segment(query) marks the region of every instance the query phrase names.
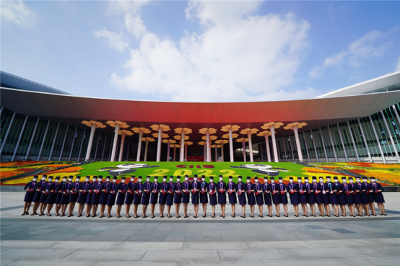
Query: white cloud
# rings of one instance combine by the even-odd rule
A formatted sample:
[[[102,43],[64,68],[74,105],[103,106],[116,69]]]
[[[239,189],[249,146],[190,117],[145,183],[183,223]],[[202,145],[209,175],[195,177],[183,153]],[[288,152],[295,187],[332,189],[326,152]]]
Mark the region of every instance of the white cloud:
[[[202,31],[191,33],[187,32],[176,42],[167,37],[163,39],[145,29],[141,31],[140,43],[138,49],[130,50],[130,58],[124,65],[129,74],[124,77],[114,72],[111,77],[112,83],[119,89],[144,94],[161,99],[177,101],[253,101],[304,98],[312,98],[320,94],[312,88],[288,90],[283,90],[294,84],[295,80],[294,76],[300,64],[300,58],[308,44],[309,23],[290,14],[283,16],[269,14],[262,17],[254,14],[260,6],[259,2],[213,2],[189,1],[186,11],[186,17],[201,24]],[[124,9],[118,7],[125,15],[140,16],[137,7],[124,7]],[[125,30],[132,32],[127,24]]]
[[[400,56],[397,61],[397,63],[396,70],[394,71],[397,71],[395,72],[400,71]]]
[[[384,43],[379,43],[379,39],[382,39],[387,36],[389,32],[397,31],[397,28],[394,29],[385,33],[375,30],[369,32],[362,37],[350,43],[347,49],[342,50],[338,53],[326,58],[321,66],[317,66],[312,69],[309,73],[310,77],[314,78],[322,75],[322,72],[324,68],[332,66],[340,66],[346,63],[351,67],[358,68],[361,64],[361,60],[369,58],[374,57],[382,56],[385,52],[393,43],[388,42]]]
[[[2,20],[4,19],[4,20],[15,24],[19,26],[29,27],[33,22],[36,16],[33,11],[29,8],[21,1],[7,1],[1,0],[1,9],[0,7]]]
[[[103,30],[93,32],[96,38],[97,37],[103,37],[107,38],[109,46],[117,50],[122,51],[128,49],[129,49],[129,43],[124,41],[123,40],[123,36],[121,33],[117,33],[109,31],[106,29],[101,29]]]

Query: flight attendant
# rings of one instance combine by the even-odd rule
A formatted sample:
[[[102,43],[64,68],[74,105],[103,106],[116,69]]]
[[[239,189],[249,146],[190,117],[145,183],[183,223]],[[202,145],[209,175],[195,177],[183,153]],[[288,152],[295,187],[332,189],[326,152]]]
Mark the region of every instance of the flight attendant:
[[[335,183],[337,190],[338,203],[339,203],[342,214],[341,216],[344,217],[346,216],[346,197],[345,197],[343,184],[338,181],[335,180]],[[336,178],[337,180],[337,177]]]
[[[264,202],[263,197],[263,188],[262,184],[259,183],[259,181],[258,177],[255,177],[255,194],[256,202],[258,206],[259,210],[259,214],[260,213],[258,217],[263,218],[263,206]]]
[[[337,188],[336,183],[332,182],[330,177],[327,177],[328,183],[329,192],[330,196],[330,201],[332,208],[334,211],[334,215],[335,217],[339,217],[339,209],[337,193]],[[337,177],[336,178],[337,180]]]
[[[24,188],[24,190],[26,190],[24,201],[24,209],[22,214],[20,215],[29,215],[29,210],[34,196],[36,189],[38,175],[34,175],[32,181],[26,184]]]
[[[163,180],[160,186],[159,202],[160,216],[162,219],[164,216],[164,211],[165,205],[167,201],[167,195],[168,189],[167,176],[163,176]]]
[[[315,202],[317,205],[319,212],[319,216],[325,217],[324,216],[324,211],[323,207],[322,202],[321,186],[323,186],[323,179],[321,176],[319,179],[320,182],[319,183],[313,182],[313,187],[315,198]]]
[[[185,175],[184,181],[182,185],[183,187],[183,191],[182,200],[183,206],[184,218],[187,218],[188,216],[187,212],[188,208],[189,200],[190,202],[190,197],[191,185],[188,179],[188,177],[189,176]]]
[[[97,215],[98,203],[99,205],[101,195],[102,187],[102,178],[101,174],[96,182],[94,178],[94,180],[92,184],[92,187],[93,191],[91,205],[92,203],[92,217],[96,217]]]
[[[286,190],[287,192],[286,184],[283,183],[283,181],[282,177],[279,177],[279,189],[280,201],[283,205],[285,213],[284,217],[288,217],[288,208],[287,204],[288,204],[287,194]]]
[[[72,187],[69,200],[70,204],[69,205],[69,212],[68,217],[74,216],[73,213],[74,208],[79,196],[79,191],[80,185],[81,185],[79,181],[80,181],[80,176],[77,176],[74,183],[73,182]]]
[[[151,218],[155,218],[154,213],[155,209],[155,205],[156,205],[158,201],[159,187],[158,178],[156,175],[153,180],[153,182],[151,186],[151,194],[150,198],[151,210]]]
[[[372,215],[376,216],[376,214],[374,202],[375,201],[374,199],[374,195],[372,187],[373,184],[371,180],[369,184],[370,185],[369,187],[370,189],[367,194],[368,196],[368,204],[371,211]],[[372,178],[371,179],[372,181]]]
[[[309,183],[309,181],[308,177],[305,177],[305,184],[307,196],[307,200],[310,207],[311,212],[311,216],[312,216],[316,217],[315,212],[315,197],[313,189],[313,185]],[[316,178],[313,177],[313,182],[316,182]]]
[[[235,207],[237,202],[236,193],[237,189],[237,185],[233,182],[233,180],[232,176],[229,176],[229,181],[227,185],[228,196],[229,202],[231,205],[232,210],[232,214],[231,217],[235,218]]]
[[[289,194],[290,200],[295,212],[295,217],[298,217],[299,206],[298,208],[299,201],[298,188],[297,184],[294,184],[293,180],[293,176],[289,178],[289,183],[287,187],[287,191]]]
[[[327,180],[323,185],[322,190],[322,200],[324,205],[325,213],[329,218],[330,216],[330,201],[329,188],[329,184]]]
[[[201,217],[205,218],[206,217],[207,205],[208,201],[207,192],[208,185],[205,181],[205,177],[204,174],[201,178],[200,189],[200,202],[202,205],[203,212],[203,216]]]
[[[354,196],[355,206],[358,214],[356,215],[362,217],[362,204],[361,187],[361,179],[358,177],[356,177],[356,182],[354,185],[355,189],[354,192]]]
[[[36,191],[35,192],[32,200],[33,204],[33,211],[31,215],[31,216],[36,215],[38,215],[37,210],[39,208],[40,202],[40,198],[42,194],[42,189],[46,183],[46,180],[47,176],[45,175],[43,175],[40,181],[36,183],[36,188],[35,186]]]
[[[276,217],[280,217],[280,208],[279,203],[280,205],[279,185],[274,183],[276,182],[275,181],[273,177],[271,177],[271,187],[272,199],[276,209],[277,214]]]
[[[97,178],[97,176],[93,176],[93,182],[90,182],[90,176],[89,179],[88,186],[88,190],[85,203],[86,203],[86,216],[87,218],[90,217],[90,213],[92,208],[91,202],[92,194],[93,196],[93,191],[92,189],[93,183]]]
[[[121,177],[121,180],[117,188],[118,193],[116,203],[116,216],[117,218],[121,218],[120,211],[121,213],[122,205],[124,204],[125,198],[127,194],[127,189],[128,185],[124,182],[126,182],[126,178],[125,177]]]
[[[79,190],[80,192],[78,199],[78,217],[81,217],[84,209],[87,197],[89,193],[88,193],[90,186],[90,176],[86,176],[85,181],[81,183]]]
[[[59,182],[59,177],[56,177],[54,182],[52,182],[49,188],[49,195],[46,201],[47,209],[47,216],[52,216],[50,212],[51,212],[53,206],[56,200],[58,192],[55,190],[56,186]]]
[[[50,189],[52,186],[53,185],[54,187],[53,178],[52,176],[49,176],[48,181],[43,185],[42,194],[40,198],[39,216],[45,215],[44,214],[44,212],[46,208],[47,204],[47,200],[50,194]]]
[[[180,176],[177,176],[177,180],[174,185],[174,192],[175,190],[174,196],[174,200],[175,208],[176,218],[180,218],[181,217],[179,214],[180,205],[182,201],[182,185],[180,181]]]
[[[254,218],[255,201],[254,192],[254,184],[250,183],[251,179],[248,175],[247,179],[246,188],[247,199],[248,203],[250,206],[251,213],[250,217],[253,218]]]
[[[212,176],[210,177],[210,181],[208,185],[209,199],[210,204],[212,208],[213,215],[210,217],[215,218],[215,207],[217,204],[217,197],[216,195],[217,191],[217,187],[216,182],[215,184]]]
[[[142,217],[145,218],[147,217],[146,212],[147,212],[147,208],[149,204],[150,196],[151,189],[150,176],[147,176],[146,179],[145,183],[143,185],[143,193],[141,202],[142,204]]]
[[[244,218],[245,218],[246,202],[246,192],[247,188],[246,184],[242,182],[242,177],[240,176],[238,176],[238,181],[237,188],[239,205],[241,205],[242,209],[242,213],[241,217]]]
[[[109,195],[110,181],[110,176],[107,176],[106,178],[106,182],[102,184],[101,191],[100,202],[99,200],[100,208],[100,217],[98,218],[102,218],[106,216],[104,214],[105,210],[105,207],[107,203]]]
[[[194,205],[194,209],[195,215],[192,217],[197,218],[197,214],[199,209],[198,203],[199,205],[199,196],[200,184],[197,180],[197,174],[194,175],[194,180],[192,184],[192,204]]]
[[[131,217],[129,213],[130,209],[130,207],[133,202],[135,192],[135,176],[131,176],[126,188],[125,204],[126,218],[130,218]]]
[[[173,176],[170,176],[169,182],[168,185],[167,198],[166,202],[167,208],[167,217],[170,218],[171,218],[170,211],[173,204],[174,194],[175,184],[173,182]]]
[[[305,183],[302,182],[302,179],[303,178],[299,177],[297,179],[297,184],[299,188],[299,199],[302,207],[303,213],[302,217],[303,216],[308,217],[308,211],[307,207],[308,199],[306,192],[306,188]]]
[[[223,178],[221,174],[219,177],[219,182],[217,182],[218,192],[218,204],[220,204],[221,210],[222,213],[220,217],[225,218],[225,214],[226,196],[226,185],[224,181],[223,183]],[[254,212],[253,210],[253,214],[254,216]],[[254,205],[253,206],[254,208]]]
[[[356,217],[354,214],[354,200],[352,186],[351,187],[348,183],[347,185],[347,181],[345,177],[342,177],[342,179],[344,191],[345,196],[347,205],[350,212],[350,216]],[[349,179],[350,181],[350,178]]]
[[[141,204],[142,198],[142,194],[144,187],[142,183],[142,178],[143,177],[139,176],[136,183],[134,185],[134,191],[133,204],[134,218],[138,218],[137,212],[138,210],[138,205]]]
[[[65,216],[66,209],[69,203],[69,200],[70,192],[73,186],[72,180],[72,176],[69,176],[68,181],[63,184],[63,189],[62,187],[63,193],[61,200],[62,209],[61,210],[61,217]]]
[[[384,205],[385,201],[382,193],[383,191],[381,184],[377,183],[374,177],[371,177],[372,188],[374,195],[374,199],[377,204],[380,211],[380,215],[382,215],[387,216]]]
[[[118,177],[114,176],[112,181],[109,187],[109,195],[107,201],[107,217],[109,218],[113,217],[111,214],[111,212],[112,208],[115,203],[116,198],[118,189],[118,185],[116,182]]]
[[[64,176],[62,181],[57,184],[56,183],[55,189],[57,193],[55,204],[55,216],[60,216],[60,214],[59,213],[62,207],[61,203],[61,199],[63,194],[63,187],[65,182],[67,182],[67,178]]]
[[[370,216],[368,206],[368,198],[367,191],[370,190],[371,185],[366,181],[369,180],[365,177],[362,178],[363,182],[361,184],[361,190],[362,206],[365,215]]]
[[[268,214],[269,212],[268,216],[271,217],[272,217],[272,206],[271,189],[271,184],[269,183],[267,177],[266,179],[265,177],[263,186],[264,196],[264,201],[266,206],[267,204]]]

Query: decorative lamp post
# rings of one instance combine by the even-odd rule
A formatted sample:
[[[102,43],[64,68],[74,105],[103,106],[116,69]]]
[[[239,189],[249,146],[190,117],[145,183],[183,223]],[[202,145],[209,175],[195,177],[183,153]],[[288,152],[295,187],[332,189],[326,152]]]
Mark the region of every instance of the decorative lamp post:
[[[252,142],[251,135],[256,133],[260,130],[256,128],[245,128],[247,129],[242,129],[240,133],[243,134],[247,134],[248,138],[249,146],[250,162],[254,162],[253,157]]]
[[[200,141],[202,142],[198,142],[198,145],[202,145],[204,148],[204,153],[203,154],[204,158],[204,162],[206,162],[207,157],[206,152],[207,147],[206,146],[206,142],[204,141]]]
[[[271,132],[269,131],[261,131],[256,135],[259,136],[263,136],[265,137],[266,145],[267,156],[268,162],[271,162],[271,158],[269,145],[269,141],[268,137],[271,136]]]
[[[180,145],[178,144],[171,144],[170,146],[174,148],[174,153],[173,160],[175,163],[176,155],[176,148],[180,148]]]
[[[210,136],[211,134],[215,134],[217,131],[217,129],[213,128],[203,128],[199,130],[200,135],[201,134],[205,134],[206,135],[205,137],[207,148],[207,160],[205,161],[210,162],[211,160],[211,149],[210,144],[211,146],[210,140]],[[216,140],[216,138],[218,137],[214,136]],[[203,138],[204,140],[204,137]]]
[[[172,139],[163,139],[162,141],[163,143],[167,143],[168,144],[167,153],[167,162],[171,161],[170,160],[170,150],[171,144],[175,144],[176,142],[176,140]]]
[[[221,137],[224,139],[235,139],[240,135],[236,133],[231,134],[227,133],[229,134],[225,134]],[[229,142],[230,154],[230,160],[231,162],[234,161],[233,150],[233,145],[230,140]]]
[[[308,124],[304,122],[298,123],[300,122],[292,122],[294,123],[287,124],[284,128],[284,129],[289,130],[293,130],[295,137],[297,149],[299,160],[301,162],[303,162],[303,158],[301,148],[300,142],[298,134],[298,129],[299,129],[307,125]]]
[[[134,133],[128,130],[119,130],[118,134],[121,135],[122,135],[121,140],[119,155],[118,161],[122,161],[122,157],[124,145],[124,141],[126,136],[130,136],[134,135]]]
[[[144,137],[143,136],[142,141],[145,141],[145,149],[144,158],[144,162],[148,161],[147,160],[148,148],[148,143],[150,142],[154,142],[155,140],[154,138],[148,137]]]
[[[190,138],[185,135],[187,135],[192,133],[192,129],[188,128],[184,128],[180,127],[182,128],[176,128],[174,129],[175,133],[180,134],[180,139],[176,138],[174,139],[180,140],[180,146],[182,147],[184,147],[184,141]],[[180,151],[180,161],[183,162],[184,160],[184,149],[182,148]]]
[[[269,129],[271,133],[273,149],[274,153],[274,158],[275,162],[279,162],[279,160],[277,150],[275,135],[275,129],[279,128],[279,127],[283,126],[283,123],[281,122],[268,122],[270,123],[266,123],[260,128],[267,130]]]
[[[223,146],[224,144],[229,142],[228,140],[224,140],[220,139],[221,140],[215,140],[215,143],[219,144],[221,148],[221,161],[224,162],[224,153]]]
[[[185,146],[185,159],[186,163],[188,161],[187,158],[188,160],[187,156],[187,152],[188,148],[189,145],[193,145],[193,142],[189,141],[186,141],[184,142]]]
[[[91,127],[90,138],[89,136],[89,141],[85,158],[85,162],[86,161],[90,159],[90,155],[93,142],[94,135],[96,128],[104,128],[107,126],[103,124],[103,123],[92,120],[90,121],[83,120],[81,123],[87,126]]]
[[[141,145],[143,134],[148,134],[152,132],[147,128],[141,127],[133,127],[131,130],[134,132],[139,134],[138,145],[137,156],[137,160],[135,161],[139,162],[140,161],[141,149]]]
[[[243,161],[246,162],[246,155],[245,142],[247,142],[250,140],[247,138],[240,138],[236,139],[236,142],[242,143],[243,155]]]
[[[217,139],[217,136],[213,135],[210,135],[209,138],[209,143],[210,145],[208,145],[207,146],[207,148],[208,152],[206,152],[207,156],[210,156],[209,157],[209,158],[207,157],[207,161],[211,162],[212,161],[211,154],[211,146],[211,142]],[[207,136],[203,136],[202,139],[203,140],[205,140],[207,144],[207,140]]]
[[[166,125],[160,124],[155,124],[150,126],[153,130],[158,131],[157,138],[158,136],[157,148],[157,152],[156,161],[159,162],[160,162],[161,152],[161,148],[162,134],[163,131],[169,131],[170,129],[170,127]],[[161,137],[159,137],[160,135]],[[153,135],[154,137],[154,134]],[[168,135],[167,136],[168,138]]]
[[[120,133],[118,133],[121,128],[129,128],[129,125],[125,122],[120,121],[116,120],[117,121],[107,121],[106,123],[110,125],[110,126],[115,128],[115,132],[114,137],[112,150],[111,157],[111,161],[115,161],[116,145],[117,147],[118,135]]]
[[[230,153],[230,161],[233,162],[234,162],[233,149],[233,140],[231,139],[235,138],[232,136],[234,135],[233,132],[238,131],[240,128],[240,126],[236,125],[226,125],[222,127],[221,126],[221,131],[226,132],[228,132],[229,143]],[[237,138],[237,134],[235,134],[236,136]],[[224,136],[226,136],[225,134]]]

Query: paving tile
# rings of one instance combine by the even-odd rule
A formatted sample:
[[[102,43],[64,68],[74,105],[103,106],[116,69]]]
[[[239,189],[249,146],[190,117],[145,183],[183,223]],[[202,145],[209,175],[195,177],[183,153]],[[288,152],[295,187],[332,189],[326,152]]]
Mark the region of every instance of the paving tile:
[[[203,236],[185,236],[185,240],[183,241],[188,242],[204,242],[204,240]]]
[[[61,249],[63,250],[56,249],[52,249],[46,248],[48,249],[43,250],[43,252],[38,252],[38,249],[30,248],[26,248],[22,249],[18,248],[11,248],[1,252],[1,258],[10,259],[19,259],[23,258],[28,259],[42,259],[45,255],[47,259],[53,259],[62,258],[71,253],[75,251],[77,249]]]
[[[218,253],[221,261],[251,261],[258,260],[279,259],[283,259],[281,260],[290,259],[294,259],[295,257],[285,249],[280,249],[275,250],[269,250],[266,252],[261,252],[258,250],[246,250],[242,251],[234,250],[218,250]]]
[[[80,261],[86,260],[109,261],[115,261],[116,259],[120,260],[131,261],[140,260],[146,252],[146,250],[134,250],[131,252],[126,252],[126,250],[120,250],[116,249],[109,252],[105,252],[102,250],[77,250],[67,256],[63,257],[63,260],[69,261],[71,264],[71,260],[82,260]]]
[[[343,234],[354,233],[356,232],[350,231],[346,229],[338,228],[340,229],[330,229],[330,230]]]
[[[185,250],[148,250],[146,254],[142,258],[143,261],[185,261],[187,262],[192,261],[201,261],[205,262],[210,261],[218,261],[219,259],[217,251],[213,250],[199,250],[195,252],[188,252]]]
[[[48,266],[59,265],[63,265],[67,266],[72,264],[75,266],[87,266],[85,265],[91,266],[96,264],[98,260],[95,260],[73,261],[73,262],[60,259],[54,260],[56,259],[50,259],[52,260],[46,259],[20,259],[8,265],[13,266],[21,266],[32,265],[43,266],[41,265]]]

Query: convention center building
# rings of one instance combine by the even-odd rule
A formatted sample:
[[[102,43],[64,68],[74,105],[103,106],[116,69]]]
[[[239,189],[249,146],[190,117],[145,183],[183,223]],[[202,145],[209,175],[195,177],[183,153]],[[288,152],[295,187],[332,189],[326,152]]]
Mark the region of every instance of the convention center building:
[[[97,98],[77,96],[1,71],[1,112],[1,161],[31,160],[74,161],[237,161],[258,162],[337,162],[360,161],[387,163],[400,163],[400,71],[334,91],[313,99],[253,102],[168,102]]]

